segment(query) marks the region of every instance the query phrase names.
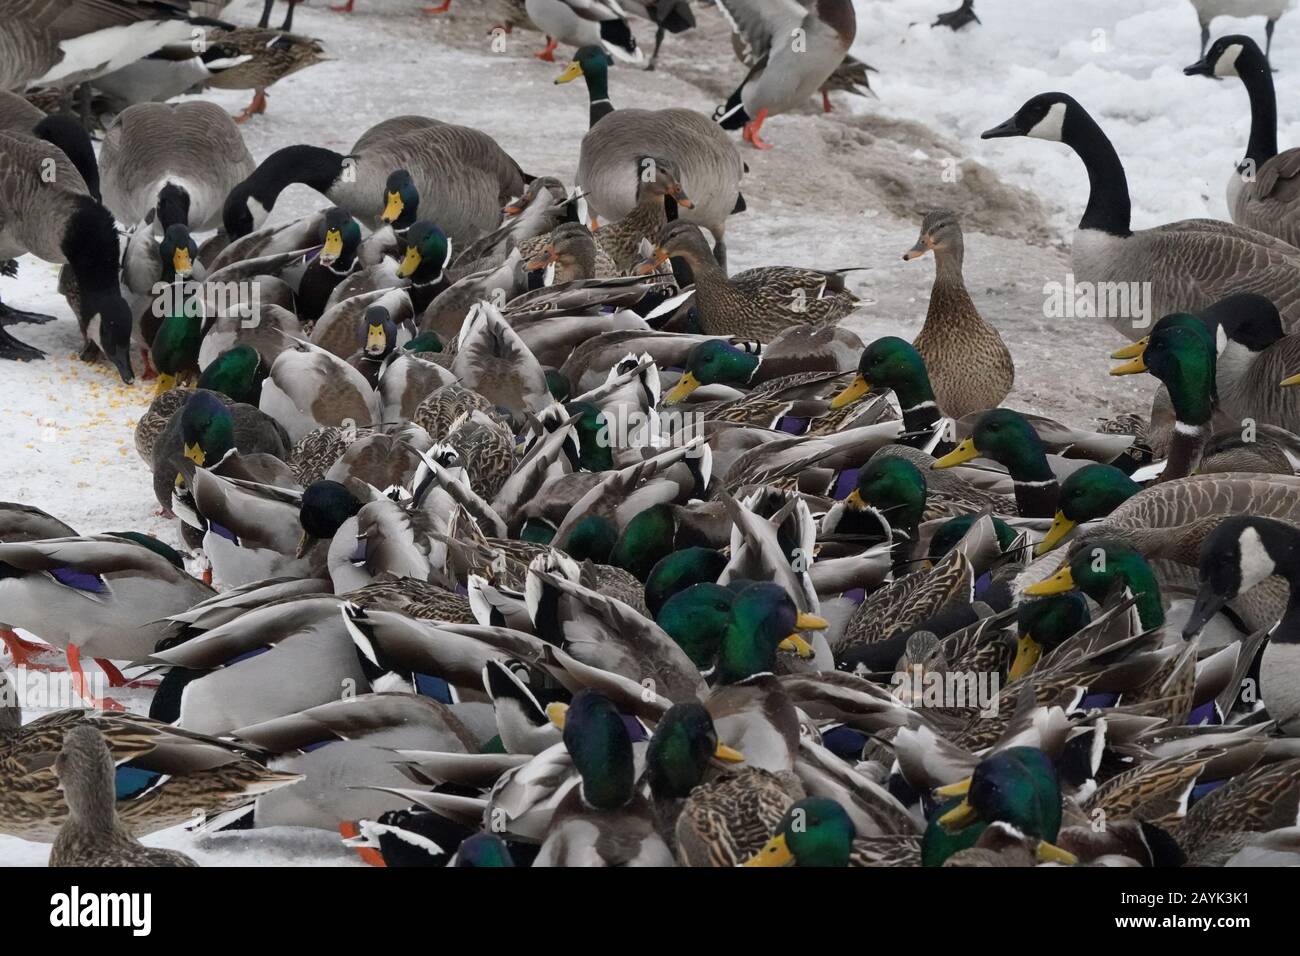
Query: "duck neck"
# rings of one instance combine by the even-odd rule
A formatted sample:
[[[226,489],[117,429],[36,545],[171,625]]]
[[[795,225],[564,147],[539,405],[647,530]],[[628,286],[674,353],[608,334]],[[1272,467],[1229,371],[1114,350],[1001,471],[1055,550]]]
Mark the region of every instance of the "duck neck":
[[[614,111],[614,107],[609,99],[608,90],[608,76],[604,70],[595,70],[588,72],[583,72],[589,99],[589,128],[595,126],[600,119]]]
[[[1123,164],[1112,144],[1100,127],[1088,114],[1081,112],[1072,118],[1073,127],[1065,141],[1081,159],[1089,175],[1090,191],[1089,200],[1078,228],[1100,230],[1114,236],[1125,237],[1131,235],[1131,201]]]
[[[1248,93],[1252,118],[1250,135],[1245,159],[1251,162],[1256,170],[1265,162],[1277,155],[1277,111],[1275,90],[1270,67],[1263,57],[1243,49],[1236,62],[1236,69]],[[1246,162],[1238,169],[1244,171]]]
[[[1022,447],[1005,464],[1012,479],[1019,513],[1023,517],[1054,517],[1059,497],[1059,485],[1052,471],[1045,452],[1036,439],[1033,447]]]
[[[964,250],[960,247],[939,249],[934,250],[936,272],[934,287],[960,288],[965,293],[963,270]]]
[[[1170,442],[1166,465],[1159,478],[1161,482],[1187,477],[1198,464],[1205,445],[1208,425],[1189,424],[1180,419],[1175,422],[1174,429]]]

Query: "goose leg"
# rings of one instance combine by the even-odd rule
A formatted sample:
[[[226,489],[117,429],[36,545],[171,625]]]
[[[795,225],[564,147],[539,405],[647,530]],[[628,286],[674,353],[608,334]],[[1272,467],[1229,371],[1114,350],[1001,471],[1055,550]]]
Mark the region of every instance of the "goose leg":
[[[547,46],[541,51],[534,54],[535,57],[547,62],[555,62],[554,51],[558,46],[558,41],[554,38],[547,36]]]
[[[53,649],[45,645],[25,640],[12,630],[6,627],[0,627],[0,641],[9,649],[12,666],[25,668],[31,670],[51,671],[62,670],[55,665],[37,662],[34,658]]]
[[[281,30],[285,32],[290,32],[292,28],[292,22],[297,3],[296,0],[289,0],[288,8],[285,19],[282,25]]]
[[[45,353],[10,336],[4,328],[0,325],[0,359],[29,361],[45,358]]]
[[[270,14],[275,0],[265,0],[262,14],[258,22],[258,28],[266,29],[269,25]]]
[[[727,267],[727,253],[725,239],[722,234],[715,233],[714,238],[715,242],[713,251],[715,260],[721,268],[725,271]]]
[[[646,71],[655,71],[657,59],[662,43],[666,33],[666,29],[662,24],[657,27],[653,51],[648,64],[645,68]]]
[[[422,8],[423,12],[427,14],[438,14],[447,12],[449,9],[451,4],[451,0],[444,0],[444,2],[437,6],[433,7],[426,7]]]
[[[1265,52],[1267,61],[1271,68],[1271,45],[1276,24],[1276,19],[1269,19],[1266,24],[1266,48]]]
[[[109,711],[124,712],[125,708],[119,703],[110,697],[96,698],[91,694],[86,676],[81,664],[81,657],[79,648],[74,643],[69,643],[66,652],[69,669],[72,673],[72,677],[74,688],[80,697],[95,709]]]

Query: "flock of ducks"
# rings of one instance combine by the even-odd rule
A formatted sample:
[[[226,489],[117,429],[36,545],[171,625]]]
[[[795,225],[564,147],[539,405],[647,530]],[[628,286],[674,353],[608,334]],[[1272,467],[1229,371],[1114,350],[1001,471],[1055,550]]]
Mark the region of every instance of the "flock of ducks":
[[[1089,430],[1003,407],[1015,379],[1011,351],[966,290],[959,216],[930,210],[905,258],[935,257],[930,307],[919,336],[862,341],[838,323],[858,306],[845,270],[766,266],[730,274],[724,233],[750,186],[738,141],[763,149],[762,123],[832,87],[855,34],[852,4],[720,0],[751,72],[716,113],[625,108],[622,60],[640,60],[628,14],[677,34],[696,22],[689,3],[537,0],[492,5],[501,29],[531,26],[576,51],[556,82],[584,81],[591,111],[573,185],[527,168],[483,131],[408,114],[377,123],[345,153],[302,143],[254,160],[233,117],[203,100],[137,102],[114,112],[97,157],[83,122],[131,67],[259,89],[321,55],[319,44],[278,29],[231,27],[212,3],[0,2],[5,86],[80,86],[80,116],[44,113],[21,95],[0,92],[0,260],[29,254],[56,264],[91,358],[158,380],[134,438],[163,515],[173,517],[184,551],[138,531],[86,535],[30,504],[0,503],[0,633],[14,669],[0,680],[0,833],[52,844],[51,865],[192,865],[137,839],[200,818],[204,829],[321,828],[373,865],[1172,866],[1296,860],[1300,780],[1300,392],[1300,281],[1294,156],[1278,152],[1268,55],[1245,35],[1218,38],[1188,73],[1242,78],[1254,117],[1248,153],[1229,186],[1234,224],[1199,219],[1133,232],[1123,165],[1098,123],[1070,96],[1044,93],[983,135],[1062,141],[1084,160],[1092,191],[1072,247],[1079,279],[1143,284],[1154,323],[1111,317],[1129,339],[1112,371],[1160,380],[1150,416],[1126,415]],[[22,720],[17,675],[57,668],[56,651],[88,706]],[[131,713],[91,681],[89,658],[112,687],[155,683],[148,715]],[[322,195],[314,214],[268,225],[279,195],[293,183]],[[198,24],[211,38],[198,62],[167,47]],[[780,37],[803,28],[809,54],[791,58]],[[978,24],[970,0],[936,25]],[[5,331],[4,358],[41,357]],[[1175,598],[1194,603],[1181,630],[1166,617]],[[48,319],[4,305],[4,324]],[[58,10],[80,14],[73,37]]]

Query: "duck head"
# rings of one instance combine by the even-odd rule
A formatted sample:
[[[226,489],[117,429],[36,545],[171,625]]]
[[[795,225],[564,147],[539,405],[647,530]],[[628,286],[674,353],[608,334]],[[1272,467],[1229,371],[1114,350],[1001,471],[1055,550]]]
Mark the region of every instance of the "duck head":
[[[380,221],[391,226],[398,232],[404,231],[414,223],[419,209],[420,196],[409,171],[401,168],[392,172],[387,178],[384,190],[384,203]]]
[[[333,207],[327,210],[322,223],[320,239],[321,245],[318,261],[324,266],[345,268],[350,267],[362,237],[361,227],[345,209]]]
[[[838,409],[878,389],[890,389],[894,391],[901,406],[907,410],[935,399],[924,361],[917,350],[909,343],[899,337],[887,336],[872,341],[864,350],[858,365],[858,373],[853,382],[833,398],[830,404],[831,409]]]
[[[570,704],[551,704],[546,709],[549,719],[562,730],[564,743],[582,780],[581,793],[586,804],[598,810],[613,810],[625,806],[634,797],[634,766],[632,742],[622,717],[612,703],[598,691],[587,687],[575,695]]]
[[[1017,621],[1019,636],[1016,654],[1008,674],[1008,680],[1017,680],[1029,672],[1045,652],[1054,649],[1091,621],[1090,609],[1082,594],[1070,591],[1030,601],[1021,601],[1017,607]]]
[[[687,701],[675,705],[666,712],[656,725],[646,752],[646,775],[655,799],[683,799],[701,783],[715,760],[727,765],[745,760],[742,754],[720,742],[712,718],[703,704],[697,701]]]
[[[1052,550],[1080,523],[1106,517],[1121,504],[1141,491],[1141,487],[1115,466],[1104,464],[1090,464],[1071,473],[1061,484],[1058,509],[1048,533],[1035,547],[1035,555],[1040,556]]]
[[[751,382],[761,363],[761,345],[757,343],[742,343],[736,344],[720,339],[711,339],[693,346],[689,353],[682,376],[664,398],[664,405],[673,405],[682,401],[701,386],[710,384],[745,385]]]
[[[1025,589],[1024,594],[1033,597],[1055,595],[1078,589],[1098,603],[1102,603],[1119,587],[1127,588],[1137,599],[1137,607],[1143,628],[1151,629],[1164,624],[1164,612],[1160,590],[1154,574],[1146,559],[1129,544],[1113,539],[1098,539],[1087,543],[1075,551],[1066,565],[1054,575]]]
[[[849,815],[837,801],[822,797],[811,797],[798,801],[787,812],[777,832],[754,857],[742,864],[746,866],[765,867],[796,865],[802,867],[848,867],[857,831]]]
[[[722,684],[737,683],[759,674],[770,673],[774,670],[778,648],[793,650],[805,659],[814,655],[812,647],[798,632],[823,629],[829,626],[823,618],[800,611],[786,591],[778,585],[770,583],[755,583],[741,590],[733,601],[730,619],[723,639],[715,672],[716,682]]]
[[[410,226],[407,235],[407,246],[404,258],[398,269],[398,277],[419,283],[436,281],[450,262],[452,254],[451,240],[436,226],[426,221],[419,221]]]
[[[874,509],[882,513],[892,527],[913,536],[924,515],[927,493],[927,483],[924,475],[911,461],[895,456],[874,457],[859,471],[856,487],[846,500],[846,505],[856,510]]]

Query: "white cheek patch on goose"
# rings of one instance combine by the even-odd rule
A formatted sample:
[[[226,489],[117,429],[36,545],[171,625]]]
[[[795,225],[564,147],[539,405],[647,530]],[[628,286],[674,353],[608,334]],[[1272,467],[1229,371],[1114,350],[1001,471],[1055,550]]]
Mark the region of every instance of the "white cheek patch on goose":
[[[1056,103],[1050,109],[1045,117],[1036,124],[1027,134],[1030,137],[1060,142],[1063,138],[1063,127],[1067,110],[1066,103]]]
[[[1215,64],[1214,72],[1217,77],[1226,77],[1237,76],[1236,62],[1242,51],[1243,47],[1239,44],[1233,44],[1226,48]]]
[[[1243,591],[1268,578],[1275,572],[1275,564],[1269,555],[1257,531],[1253,528],[1246,528],[1238,539],[1242,582],[1240,587]]]
[[[1221,357],[1228,344],[1228,337],[1225,328],[1220,324],[1216,330],[1216,354]]]
[[[260,227],[269,215],[269,210],[265,207],[255,198],[251,196],[247,199],[246,205],[256,227]]]

